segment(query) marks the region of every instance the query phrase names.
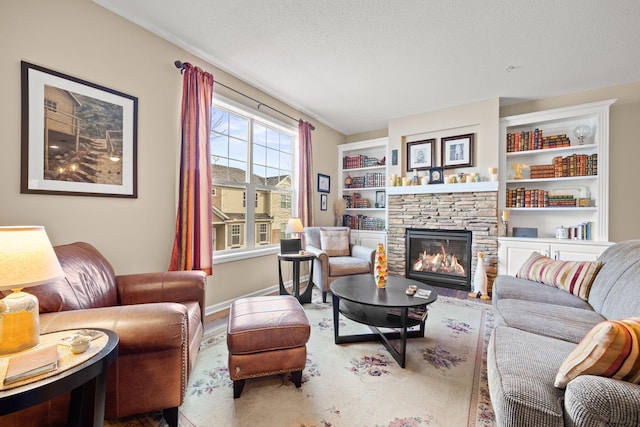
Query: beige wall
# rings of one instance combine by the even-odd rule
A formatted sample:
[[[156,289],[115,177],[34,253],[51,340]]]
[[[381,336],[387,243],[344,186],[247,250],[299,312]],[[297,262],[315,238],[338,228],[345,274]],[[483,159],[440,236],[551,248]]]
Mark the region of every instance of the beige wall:
[[[180,135],[179,121],[182,85],[181,75],[172,63],[177,59],[190,62],[212,72],[217,80],[266,103],[294,117],[299,117],[300,113],[175,46],[87,0],[29,0],[5,0],[0,7],[0,124],[3,131],[0,141],[0,225],[35,224],[44,225],[54,245],[86,240],[96,246],[111,261],[117,273],[127,273],[167,270],[173,241],[176,204],[176,176]],[[138,97],[138,199],[20,194],[20,60],[29,62]],[[207,290],[207,304],[211,305],[277,285],[277,263],[274,255],[250,260],[215,265]],[[313,137],[315,170],[336,177],[336,145],[345,141],[342,134],[311,119],[316,127]],[[332,224],[333,215],[319,211],[319,196],[314,194],[319,224]],[[220,86],[214,86],[214,92],[243,103],[247,100]],[[277,120],[290,121],[273,113]],[[333,181],[332,194],[336,193]]]
[[[610,115],[610,138],[609,191],[609,240],[614,242],[631,239],[640,239],[640,223],[637,218],[640,210],[640,202],[638,186],[638,180],[633,174],[637,172],[640,155],[640,134],[637,129],[640,118],[640,82],[610,87],[580,93],[506,106],[499,109],[501,117],[566,106],[609,99],[619,99],[611,106]]]
[[[463,168],[464,173],[478,172],[482,178],[488,179],[488,167],[497,167],[498,161],[499,124],[498,120],[499,108],[499,98],[478,102],[395,119],[389,121],[389,152],[394,149],[398,149],[398,165],[389,167],[389,174],[398,174],[398,176],[412,176],[412,172],[406,172],[406,143],[425,139],[436,138],[436,156],[435,165],[441,165],[439,148],[440,138],[471,133],[475,133],[474,150],[474,163],[472,168]]]

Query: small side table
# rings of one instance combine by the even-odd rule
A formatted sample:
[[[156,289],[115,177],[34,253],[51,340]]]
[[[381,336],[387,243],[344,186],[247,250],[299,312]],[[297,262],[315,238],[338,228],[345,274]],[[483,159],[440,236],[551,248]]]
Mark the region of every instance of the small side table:
[[[278,256],[279,281],[280,295],[289,295],[284,285],[282,274],[282,261],[293,262],[293,275],[292,279],[293,285],[293,291],[292,295],[302,304],[311,302],[313,283],[313,268],[315,256],[312,254],[306,252],[302,254],[283,254],[279,253]],[[307,286],[303,294],[300,294],[300,264],[305,261],[310,261],[309,276]]]
[[[116,333],[110,330],[95,328],[91,328],[103,332],[107,337],[107,343],[96,355],[74,367],[55,375],[38,380],[28,384],[5,390],[0,392],[0,415],[12,413],[51,399],[70,390],[71,395],[67,425],[81,427],[90,425],[96,427],[103,426],[105,405],[107,368],[116,358],[118,354],[118,343],[119,339]]]

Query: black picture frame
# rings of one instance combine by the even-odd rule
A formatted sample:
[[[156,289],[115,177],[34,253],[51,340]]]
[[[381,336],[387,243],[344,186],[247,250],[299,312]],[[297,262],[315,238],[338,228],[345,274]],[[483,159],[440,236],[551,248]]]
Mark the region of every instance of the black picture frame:
[[[444,182],[444,177],[443,168],[441,167],[434,167],[429,170],[429,184],[443,184]]]
[[[409,142],[406,144],[407,162],[407,173],[414,170],[428,170],[435,166],[435,139],[428,139],[419,141]]]
[[[450,169],[464,167],[469,167],[473,166],[474,148],[474,134],[467,134],[441,138],[441,152],[442,162],[441,164],[444,169]]]
[[[320,210],[323,211],[327,211],[328,207],[328,195],[326,194],[320,194]]]
[[[22,100],[21,121],[21,193],[137,198],[137,129],[138,99],[131,95],[36,65],[21,61],[21,96]]]
[[[317,182],[317,191],[323,193],[330,193],[330,176],[318,173]]]

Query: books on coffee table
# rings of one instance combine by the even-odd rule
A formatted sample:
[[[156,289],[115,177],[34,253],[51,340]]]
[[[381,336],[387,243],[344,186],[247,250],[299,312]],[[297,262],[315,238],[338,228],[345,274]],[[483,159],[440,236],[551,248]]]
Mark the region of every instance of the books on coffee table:
[[[408,315],[407,313],[408,318],[416,320],[423,322],[427,319],[428,315],[428,310],[426,306],[420,306],[416,307],[412,307],[408,308]],[[401,309],[397,308],[392,308],[387,310],[387,315],[397,316],[401,316]]]
[[[34,350],[26,352],[9,358],[7,370],[4,381],[5,386],[16,382],[57,369],[59,357],[57,347],[57,345],[51,345]]]
[[[414,295],[414,297],[420,298],[429,299],[431,295],[431,290],[421,289],[417,289],[417,290]]]

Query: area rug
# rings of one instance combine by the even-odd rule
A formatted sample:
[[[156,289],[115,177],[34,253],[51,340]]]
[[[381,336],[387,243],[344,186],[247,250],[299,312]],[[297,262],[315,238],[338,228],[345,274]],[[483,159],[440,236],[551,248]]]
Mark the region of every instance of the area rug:
[[[180,408],[179,421],[181,427],[236,426],[336,427],[345,426],[380,427],[458,426],[494,426],[494,417],[489,398],[486,374],[486,349],[493,324],[492,306],[471,300],[461,300],[442,296],[430,306],[424,338],[408,339],[406,369],[401,368],[382,345],[376,342],[334,345],[331,303],[322,303],[319,294],[314,294],[312,303],[304,306],[312,328],[301,388],[297,389],[288,375],[248,380],[240,398],[233,400],[233,387],[227,369],[226,329],[222,328],[207,335],[203,340],[184,403]],[[113,427],[166,426],[160,412],[123,419],[104,424]],[[341,318],[340,335],[371,332],[366,326]]]

